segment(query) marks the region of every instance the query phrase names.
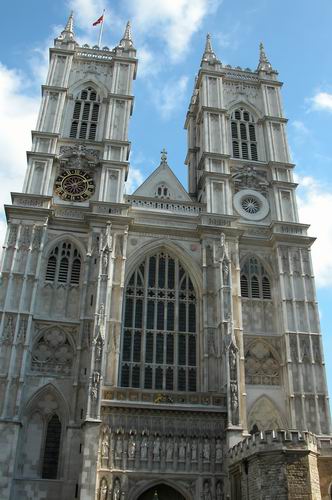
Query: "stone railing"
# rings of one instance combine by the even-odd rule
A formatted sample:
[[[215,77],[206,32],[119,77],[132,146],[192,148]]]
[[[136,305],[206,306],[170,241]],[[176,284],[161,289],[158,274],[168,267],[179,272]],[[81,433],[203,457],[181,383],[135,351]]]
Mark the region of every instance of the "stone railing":
[[[160,405],[166,405],[170,407],[180,406],[211,407],[217,408],[222,411],[226,408],[226,394],[216,394],[212,395],[207,393],[178,393],[174,392],[168,393],[164,393],[160,391],[147,391],[138,389],[126,388],[118,388],[114,389],[104,389],[103,394],[103,403],[112,402],[132,402],[147,404]]]
[[[273,430],[269,431],[263,431],[247,437],[231,448],[227,454],[232,462],[236,462],[245,458],[256,452],[289,449],[303,449],[305,448],[317,452],[317,439],[315,435],[309,432],[281,430]]]
[[[203,212],[205,207],[201,205],[193,203],[187,202],[176,202],[168,200],[154,199],[144,198],[131,196],[127,196],[125,201],[129,204],[134,208],[149,210],[154,210],[170,212],[188,215],[198,215]]]
[[[101,49],[97,46],[92,47],[84,46],[76,49],[76,56],[91,59],[107,61],[112,61],[114,55],[114,51],[112,51],[107,47],[103,47],[105,48]]]

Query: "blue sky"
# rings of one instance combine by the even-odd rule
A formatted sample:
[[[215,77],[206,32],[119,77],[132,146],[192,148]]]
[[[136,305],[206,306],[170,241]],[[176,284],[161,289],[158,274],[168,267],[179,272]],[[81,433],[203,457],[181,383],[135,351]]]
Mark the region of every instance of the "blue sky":
[[[264,42],[268,57],[284,83],[283,96],[285,115],[289,119],[288,134],[293,160],[297,165],[296,174],[301,186],[298,190],[301,221],[312,225],[311,234],[319,237],[313,248],[313,254],[329,384],[332,391],[332,312],[332,158],[331,141],[332,119],[332,92],[331,35],[332,3],[328,0],[321,0],[315,4],[301,0],[252,0],[121,0],[60,0],[49,2],[42,0],[13,0],[1,6],[0,57],[0,194],[2,203],[9,202],[9,192],[21,190],[25,166],[25,152],[30,146],[30,130],[34,128],[40,99],[40,84],[44,81],[48,58],[48,48],[63,26],[70,10],[74,9],[76,37],[83,43],[96,44],[99,30],[90,26],[106,7],[106,17],[103,44],[113,47],[120,39],[127,19],[132,21],[134,38],[140,60],[137,80],[135,84],[135,106],[130,132],[132,144],[130,191],[158,165],[161,148],[166,147],[169,153],[169,163],[185,186],[187,175],[184,159],[186,154],[186,136],[183,126],[195,76],[198,70],[207,31],[211,33],[215,52],[224,64],[255,69],[258,61],[258,46],[260,41]],[[0,231],[4,231],[4,220],[0,218]]]

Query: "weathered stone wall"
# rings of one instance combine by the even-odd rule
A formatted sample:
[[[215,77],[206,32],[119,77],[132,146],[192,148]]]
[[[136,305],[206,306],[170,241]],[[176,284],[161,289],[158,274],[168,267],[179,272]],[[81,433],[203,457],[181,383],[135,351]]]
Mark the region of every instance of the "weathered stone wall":
[[[319,438],[320,455],[318,459],[318,467],[319,477],[321,496],[322,500],[331,500],[332,471],[332,453],[331,438],[325,438],[327,439]]]
[[[320,486],[317,461],[318,451],[315,437],[309,433],[289,432],[281,431],[277,432],[269,431],[249,437],[231,449],[229,453],[230,463],[231,495],[232,500],[263,500],[267,499],[290,500],[321,500]],[[234,476],[241,480],[241,491],[240,493],[233,478]]]

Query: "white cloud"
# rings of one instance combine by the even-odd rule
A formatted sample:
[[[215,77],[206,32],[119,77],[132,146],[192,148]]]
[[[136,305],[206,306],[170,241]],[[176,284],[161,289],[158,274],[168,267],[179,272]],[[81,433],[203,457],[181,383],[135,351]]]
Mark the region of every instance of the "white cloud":
[[[93,22],[97,20],[101,15],[105,7],[106,9],[106,2],[103,0],[69,0],[68,5],[70,10],[72,10],[74,14],[74,19],[75,23],[81,28],[87,29],[91,27]]]
[[[132,13],[134,27],[144,35],[155,36],[160,39],[166,44],[169,56],[173,62],[178,62],[187,52],[192,37],[200,28],[205,17],[214,13],[220,4],[222,0],[160,0],[157,2],[154,0],[137,0],[133,2],[127,0],[128,11]]]
[[[138,186],[142,184],[143,180],[143,175],[140,169],[131,166],[129,170],[129,172],[127,180],[125,186],[125,190],[126,194],[130,194],[136,190]]]
[[[311,109],[320,111],[321,110],[332,112],[332,94],[327,92],[317,92],[314,97],[308,100],[311,102]]]
[[[317,241],[312,245],[312,253],[314,269],[318,286],[325,287],[332,285],[332,253],[330,250],[332,247],[332,219],[330,216],[332,204],[332,187],[322,185],[313,178],[308,176],[300,178],[296,175],[296,182],[300,183],[298,195],[300,222],[312,224],[308,234],[317,237]]]
[[[310,135],[310,131],[302,121],[298,120],[294,120],[291,124],[295,131],[302,135]]]
[[[170,118],[175,109],[180,107],[186,95],[187,88],[189,80],[187,76],[182,76],[177,80],[171,80],[165,83],[159,90],[155,84],[151,90],[151,91],[155,107],[160,113],[162,118],[166,119]]]
[[[1,152],[0,165],[0,198],[2,203],[6,203],[10,202],[10,191],[21,191],[26,165],[26,150],[31,149],[31,129],[35,128],[40,97],[32,97],[28,95],[29,82],[26,75],[16,70],[10,69],[0,63],[0,148]]]

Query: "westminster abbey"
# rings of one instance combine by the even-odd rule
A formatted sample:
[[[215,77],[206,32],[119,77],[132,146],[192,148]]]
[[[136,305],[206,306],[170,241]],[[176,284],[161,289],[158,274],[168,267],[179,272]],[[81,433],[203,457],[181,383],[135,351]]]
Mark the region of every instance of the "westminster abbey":
[[[299,222],[293,173],[281,100],[281,83],[261,44],[256,71],[221,64],[208,36],[184,124],[188,135],[188,191],[174,175],[164,150],[158,167],[131,196],[124,193],[129,167],[130,147],[128,127],[133,108],[133,88],[138,62],[129,22],[117,47],[112,48],[77,44],[72,15],[50,50],[50,63],[28,160],[22,192],[12,194],[12,204],[5,207],[8,225],[1,261],[0,325],[0,500],[326,500],[331,498],[332,460],[330,411],[310,249],[315,239],[307,235],[308,225]]]

